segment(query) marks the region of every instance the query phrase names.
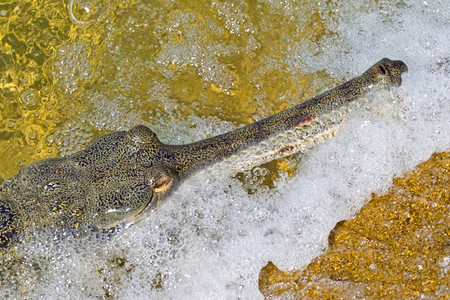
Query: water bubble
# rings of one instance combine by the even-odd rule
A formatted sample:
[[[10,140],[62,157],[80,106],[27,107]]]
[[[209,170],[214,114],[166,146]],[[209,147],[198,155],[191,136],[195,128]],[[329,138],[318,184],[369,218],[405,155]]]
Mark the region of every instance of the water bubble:
[[[37,132],[33,130],[29,132],[28,137],[30,140],[36,140],[37,138]]]
[[[24,104],[28,106],[32,106],[36,104],[38,102],[39,98],[38,92],[31,90],[27,90],[23,92],[21,96],[21,99]]]
[[[108,2],[103,3],[103,1],[78,1],[70,0],[69,5],[69,15],[72,20],[76,23],[83,25],[88,24],[89,22],[101,19],[109,10],[111,8],[107,4]],[[75,11],[74,9],[75,4],[77,9]]]
[[[55,143],[55,139],[53,134],[49,134],[46,139],[46,144],[49,148],[50,147]]]

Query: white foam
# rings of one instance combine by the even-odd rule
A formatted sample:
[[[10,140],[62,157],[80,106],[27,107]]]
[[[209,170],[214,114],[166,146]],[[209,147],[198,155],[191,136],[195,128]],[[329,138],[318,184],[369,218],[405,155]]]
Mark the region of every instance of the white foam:
[[[352,113],[339,134],[310,152],[293,178],[281,178],[274,189],[261,191],[249,196],[243,187],[224,170],[211,177],[211,172],[203,172],[191,178],[156,212],[141,222],[121,232],[108,241],[75,242],[69,239],[58,252],[59,246],[49,246],[53,251],[40,253],[52,262],[41,284],[31,289],[33,295],[48,298],[102,298],[107,292],[117,298],[144,299],[260,299],[257,280],[260,269],[270,260],[283,269],[301,268],[306,265],[326,247],[328,234],[338,221],[351,217],[369,199],[371,192],[383,192],[391,183],[392,178],[409,170],[435,152],[450,150],[450,48],[448,37],[450,5],[448,1],[434,1],[427,6],[421,1],[409,1],[404,7],[386,4],[383,9],[347,4],[340,5],[335,24],[325,24],[337,34],[319,41],[319,46],[312,43],[300,43],[291,49],[284,59],[290,59],[293,71],[298,67],[309,68],[301,71],[329,70],[338,78],[358,75],[381,58],[402,59],[408,65],[411,77],[403,79],[406,91],[396,90],[397,100],[391,103],[388,92],[376,97],[373,104]],[[126,259],[123,265],[110,262],[117,257]],[[326,9],[320,14],[329,14]]]

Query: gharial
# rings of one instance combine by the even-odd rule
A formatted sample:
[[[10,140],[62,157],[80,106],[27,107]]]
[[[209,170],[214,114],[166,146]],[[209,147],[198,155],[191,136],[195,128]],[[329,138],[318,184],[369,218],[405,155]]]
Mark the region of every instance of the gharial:
[[[304,144],[328,134],[333,124],[333,118],[329,116],[344,109],[353,101],[361,98],[371,91],[401,86],[401,74],[407,71],[407,66],[401,61],[394,61],[384,58],[375,64],[360,76],[354,78],[309,100],[254,123],[227,133],[186,145],[169,145],[161,143],[155,133],[145,126],[139,125],[128,131],[122,131],[103,136],[93,142],[85,149],[70,156],[47,159],[32,164],[22,169],[13,177],[4,181],[0,188],[0,249],[5,249],[19,239],[30,228],[54,229],[70,231],[111,228],[120,224],[133,222],[155,208],[164,198],[192,173],[208,164],[237,155],[252,154],[245,158],[252,160],[254,154],[251,149],[257,150],[259,156],[268,159],[285,156],[296,151]]]

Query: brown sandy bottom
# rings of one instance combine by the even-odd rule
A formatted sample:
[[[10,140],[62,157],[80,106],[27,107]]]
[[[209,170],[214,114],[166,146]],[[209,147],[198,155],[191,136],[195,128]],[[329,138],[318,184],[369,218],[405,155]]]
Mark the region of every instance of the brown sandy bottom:
[[[354,219],[338,223],[329,236],[329,250],[318,257],[309,264],[306,269],[289,272],[283,272],[270,262],[261,270],[259,282],[260,289],[266,299],[279,298],[303,299],[308,298],[333,299],[347,299],[351,297],[383,298],[383,297],[432,299],[437,298],[448,299],[450,294],[450,242],[449,238],[450,228],[450,217],[449,212],[450,196],[449,189],[450,151],[435,154],[427,161],[419,165],[412,171],[399,178],[393,179],[393,184],[385,195],[372,195],[372,199],[357,215]]]

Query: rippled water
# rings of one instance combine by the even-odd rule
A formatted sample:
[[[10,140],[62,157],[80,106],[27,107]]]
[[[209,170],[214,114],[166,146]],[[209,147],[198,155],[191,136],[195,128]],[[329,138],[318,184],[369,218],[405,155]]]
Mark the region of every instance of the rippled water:
[[[189,142],[227,131],[277,112],[359,74],[382,57],[404,60],[412,75],[403,82],[406,90],[396,89],[393,98],[387,93],[377,95],[373,103],[352,113],[338,135],[301,157],[276,161],[253,173],[235,177],[233,171],[223,167],[206,170],[191,178],[154,215],[106,240],[96,238],[68,239],[57,243],[39,235],[29,243],[17,246],[17,255],[23,259],[17,280],[2,286],[2,294],[14,297],[129,298],[210,299],[260,298],[257,281],[260,269],[270,260],[283,269],[302,268],[326,247],[328,234],[338,221],[351,217],[367,200],[371,193],[386,190],[393,177],[409,170],[435,152],[449,150],[450,106],[449,96],[450,48],[448,44],[449,6],[446,1],[385,1],[306,3],[300,5],[292,1],[114,1],[107,2],[74,0],[63,5],[60,1],[0,3],[1,53],[0,133],[1,177],[13,176],[21,166],[49,156],[64,155],[83,148],[92,139],[108,132],[129,128],[136,124],[149,125],[164,142],[176,143]]]

